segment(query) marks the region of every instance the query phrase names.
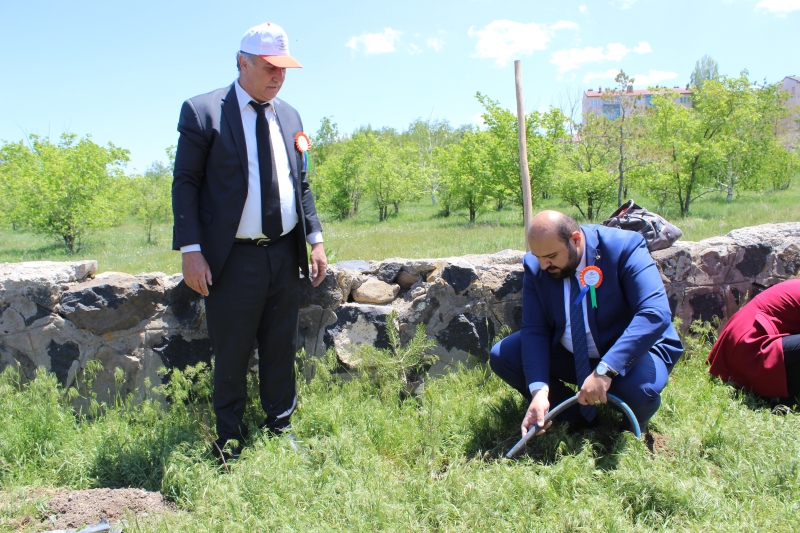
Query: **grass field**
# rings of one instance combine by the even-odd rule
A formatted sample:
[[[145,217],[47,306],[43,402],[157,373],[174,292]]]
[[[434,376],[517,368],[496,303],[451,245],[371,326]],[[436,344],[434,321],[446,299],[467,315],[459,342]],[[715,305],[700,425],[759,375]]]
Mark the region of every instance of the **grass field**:
[[[459,370],[426,383],[424,396],[400,400],[398,380],[373,381],[361,376],[344,382],[322,369],[310,383],[299,383],[300,406],[292,421],[303,451],[295,451],[286,439],[269,439],[254,430],[262,416],[255,400],[248,405],[246,418],[255,433],[242,458],[227,474],[207,453],[213,420],[208,373],[202,372],[189,381],[177,374],[166,391],[171,403],[148,401],[135,405],[120,399],[114,406],[98,406],[94,419],[75,415],[67,399],[77,393],[61,391],[54,376],[43,372],[35,381],[22,385],[12,368],[0,375],[0,530],[27,533],[43,530],[48,491],[59,488],[134,487],[161,491],[177,505],[177,511],[129,524],[125,532],[173,531],[246,533],[266,531],[361,532],[384,531],[452,532],[537,531],[684,532],[766,531],[779,533],[800,531],[800,417],[709,378],[704,362],[709,348],[702,336],[686,338],[687,354],[674,370],[661,407],[650,426],[652,441],[641,442],[612,430],[620,415],[601,408],[602,428],[572,435],[559,425],[534,441],[519,460],[507,461],[502,455],[516,441],[525,406],[521,398],[483,367]],[[519,211],[486,211],[472,227],[460,215],[439,219],[434,208],[422,203],[403,207],[399,216],[379,225],[376,214],[368,210],[349,222],[326,221],[326,246],[333,260],[444,256],[523,247]],[[156,246],[146,246],[141,229],[128,224],[94,235],[80,254],[68,256],[55,244],[22,231],[0,231],[0,261],[98,259],[101,270],[178,272],[179,255],[169,250],[170,226],[158,227]],[[696,202],[692,218],[674,220],[689,241],[722,234],[738,227],[799,219],[797,188],[773,195],[743,195],[731,206],[714,197]],[[572,211],[555,202],[536,206]]]
[[[630,435],[608,430],[620,416],[601,408],[604,427],[571,435],[560,425],[533,441],[518,460],[506,460],[501,456],[516,440],[525,406],[519,396],[484,368],[462,369],[427,383],[424,396],[400,401],[397,381],[384,380],[380,385],[361,377],[341,383],[320,370],[310,383],[300,383],[300,406],[292,421],[304,449],[295,452],[287,440],[256,435],[229,474],[207,454],[208,438],[201,427],[211,425],[207,375],[195,380],[193,404],[182,401],[190,387],[177,385],[171,390],[174,401],[165,408],[150,401],[136,406],[122,402],[92,422],[73,415],[53,377],[44,375],[22,387],[10,369],[0,379],[0,531],[34,532],[46,514],[47,488],[132,487],[160,490],[177,504],[177,512],[132,523],[125,531],[257,532],[266,531],[330,532],[414,531],[418,532],[575,531],[618,532],[795,532],[800,530],[800,415],[773,410],[765,403],[708,377],[704,363],[709,347],[688,338],[688,353],[674,370],[661,408],[649,425],[655,440],[654,452]],[[245,417],[255,427],[261,416],[252,401]]]
[[[457,212],[447,218],[439,217],[439,208],[431,206],[427,201],[402,206],[399,215],[379,223],[377,212],[366,205],[354,219],[342,221],[331,220],[322,213],[326,251],[331,262],[353,259],[380,260],[391,257],[421,258],[426,257],[443,257],[473,253],[492,253],[511,248],[524,249],[521,209],[507,207],[500,211],[490,209],[482,213],[475,224],[469,225],[465,214]],[[159,271],[170,274],[180,271],[180,255],[171,250],[171,224],[161,224],[155,231],[156,245],[147,245],[143,230],[132,221],[121,226],[90,235],[83,250],[71,256],[50,238],[33,235],[25,231],[0,230],[0,262],[89,259],[98,259],[99,272],[118,271],[133,273]],[[771,222],[800,221],[800,187],[795,186],[785,191],[764,194],[742,193],[732,204],[725,204],[724,195],[709,195],[693,203],[692,216],[682,219],[672,212],[662,213],[684,231],[684,240],[698,240],[727,233],[732,229]],[[577,211],[556,200],[537,201],[535,211],[547,208],[562,210],[577,217]],[[655,207],[642,200],[644,207]]]

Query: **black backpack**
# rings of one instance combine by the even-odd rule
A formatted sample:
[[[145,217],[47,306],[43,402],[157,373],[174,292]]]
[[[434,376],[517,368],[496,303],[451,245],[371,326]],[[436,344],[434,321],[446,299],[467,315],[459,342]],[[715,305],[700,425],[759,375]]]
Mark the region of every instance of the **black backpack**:
[[[604,226],[638,232],[644,237],[647,247],[650,252],[667,248],[682,236],[681,230],[660,216],[649,211],[636,204],[633,200],[629,200],[615,211],[609,218],[602,223]]]

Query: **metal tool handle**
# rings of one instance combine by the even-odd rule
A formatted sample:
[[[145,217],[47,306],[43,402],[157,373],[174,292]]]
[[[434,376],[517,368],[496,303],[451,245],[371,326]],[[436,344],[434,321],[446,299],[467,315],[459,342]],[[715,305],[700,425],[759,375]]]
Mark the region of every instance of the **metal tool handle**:
[[[607,398],[621,409],[629,419],[633,432],[637,438],[641,438],[641,434],[637,419],[628,405],[613,394],[607,394]],[[504,457],[510,459],[519,452],[532,437],[539,434],[543,431],[542,426],[537,425],[530,429],[515,445]],[[578,403],[577,395],[568,399],[549,411],[547,416],[543,425],[545,426],[554,418],[567,409]]]

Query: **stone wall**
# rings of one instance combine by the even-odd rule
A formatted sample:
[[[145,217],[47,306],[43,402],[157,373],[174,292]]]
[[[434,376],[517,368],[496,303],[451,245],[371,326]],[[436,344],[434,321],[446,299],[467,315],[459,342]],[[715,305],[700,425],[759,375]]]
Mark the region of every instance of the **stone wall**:
[[[71,386],[91,359],[104,365],[94,384],[101,400],[116,392],[143,391],[146,377],[154,384],[163,379],[159,370],[211,360],[212,353],[206,330],[203,300],[181,281],[181,276],[156,273],[133,275],[109,272],[95,276],[97,265],[94,260],[66,263],[37,262],[0,265],[0,369],[16,363],[29,379],[40,366],[54,373],[64,386]],[[468,364],[486,359],[493,339],[504,324],[517,331],[521,320],[522,252],[507,250],[493,255],[474,255],[442,259],[390,259],[380,262],[347,261],[332,265],[322,285],[315,289],[305,280],[301,291],[300,340],[307,354],[317,357],[334,347],[343,366],[352,366],[358,345],[388,346],[385,325],[387,317],[394,310],[403,342],[411,338],[418,324],[425,324],[428,336],[435,340],[439,361],[432,371],[440,372],[460,362]],[[673,247],[654,253],[675,315],[681,318],[684,330],[694,320],[728,319],[753,294],[800,273],[800,223],[785,223],[746,228],[699,242],[677,242]],[[114,374],[119,367],[127,376],[120,391],[115,388]]]

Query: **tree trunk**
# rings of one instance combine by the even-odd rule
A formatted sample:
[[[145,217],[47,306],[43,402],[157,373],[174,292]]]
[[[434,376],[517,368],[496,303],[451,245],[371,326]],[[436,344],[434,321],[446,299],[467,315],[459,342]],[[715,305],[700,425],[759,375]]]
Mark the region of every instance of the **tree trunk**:
[[[587,206],[588,218],[591,222],[592,221],[594,220],[594,216],[593,199],[590,195],[588,198],[588,204]]]
[[[62,235],[65,245],[69,254],[74,254],[75,250],[75,240],[73,235],[69,233]]]
[[[471,204],[470,203],[469,210],[469,221],[470,223],[474,223],[476,219],[476,211],[475,207]]]
[[[434,207],[437,205],[436,202],[436,198],[435,194],[431,194],[430,196],[432,204]]]

